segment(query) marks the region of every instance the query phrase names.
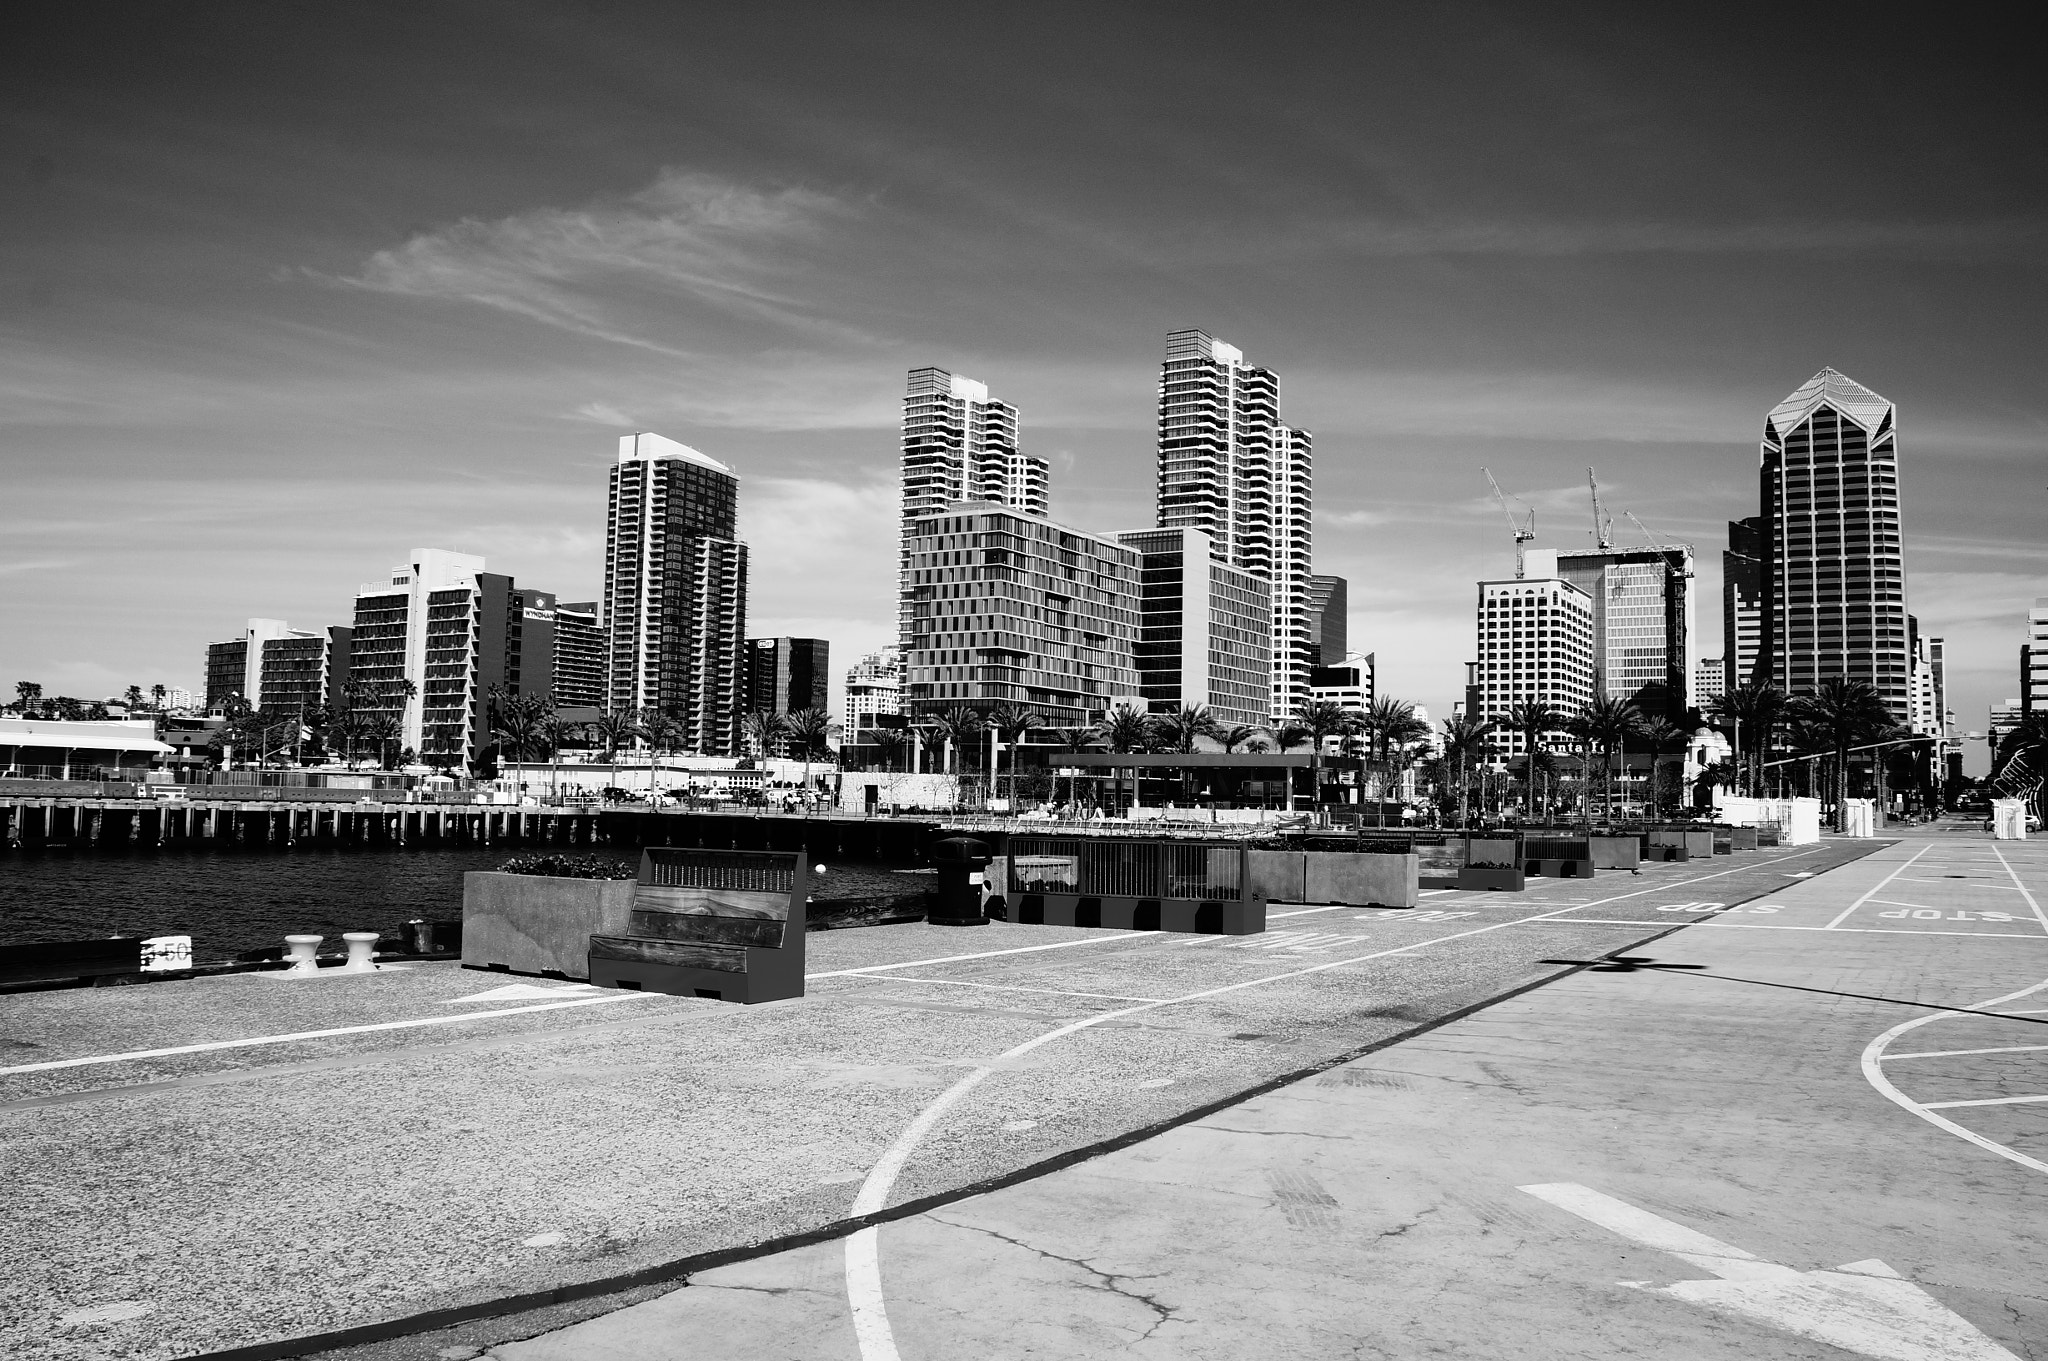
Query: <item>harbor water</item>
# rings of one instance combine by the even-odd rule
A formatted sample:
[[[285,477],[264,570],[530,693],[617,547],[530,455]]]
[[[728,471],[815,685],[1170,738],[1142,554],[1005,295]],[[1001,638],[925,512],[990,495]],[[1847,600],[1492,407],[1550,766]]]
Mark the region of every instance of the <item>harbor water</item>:
[[[280,946],[288,933],[319,933],[337,948],[342,931],[369,930],[393,933],[409,919],[454,920],[461,916],[463,874],[498,868],[522,852],[505,848],[301,848],[276,853],[197,849],[126,855],[17,855],[0,859],[0,945],[114,936],[191,935],[196,963],[229,961],[243,951]],[[816,900],[911,892],[929,884],[930,880],[872,865],[832,865],[812,883]],[[635,863],[636,849],[575,848],[575,853]]]

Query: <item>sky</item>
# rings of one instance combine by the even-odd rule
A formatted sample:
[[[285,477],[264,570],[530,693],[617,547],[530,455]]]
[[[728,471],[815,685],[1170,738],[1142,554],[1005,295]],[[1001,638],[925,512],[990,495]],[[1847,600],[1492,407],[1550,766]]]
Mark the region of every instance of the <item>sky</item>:
[[[1280,374],[1283,418],[1315,434],[1317,569],[1350,579],[1352,648],[1377,654],[1381,690],[1448,716],[1472,650],[1475,580],[1512,574],[1512,542],[1481,468],[1537,511],[1538,548],[1589,545],[1588,465],[1631,543],[1630,509],[1662,540],[1696,545],[1702,653],[1718,654],[1725,521],[1752,512],[1763,413],[1826,364],[1898,403],[1909,608],[1949,643],[1951,704],[1965,729],[2014,692],[2027,602],[2048,592],[2048,397],[2042,390],[2048,247],[2048,99],[2026,46],[1986,40],[1996,17],[1842,6],[625,5],[338,3],[312,6],[170,3],[44,7],[0,44],[0,677],[90,698],[157,682],[198,688],[206,644],[261,616],[308,628],[349,621],[354,593],[417,547],[453,547],[571,601],[600,594],[605,480],[620,434],[653,429],[731,465],[752,557],[749,633],[827,637],[838,668],[893,639],[897,426],[905,370],[930,363],[976,378],[1020,408],[1025,449],[1051,460],[1054,518],[1101,533],[1151,524],[1156,382],[1167,331],[1196,325]]]

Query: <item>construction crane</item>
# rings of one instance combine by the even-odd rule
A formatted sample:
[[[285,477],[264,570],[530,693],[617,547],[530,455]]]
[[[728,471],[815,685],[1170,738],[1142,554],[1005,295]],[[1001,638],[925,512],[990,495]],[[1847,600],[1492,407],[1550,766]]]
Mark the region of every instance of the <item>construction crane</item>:
[[[1515,544],[1515,579],[1523,579],[1525,574],[1525,560],[1524,545],[1535,538],[1535,509],[1529,506],[1526,523],[1518,521],[1508,504],[1507,499],[1489,470],[1482,468],[1510,526]]]
[[[1592,498],[1594,529],[1597,547],[1603,550],[1611,548],[1613,539],[1613,518],[1605,512],[1600,500],[1600,496],[1594,469],[1588,466],[1588,480]]]
[[[1640,520],[1631,510],[1625,510],[1625,514],[1635,527],[1658,553],[1664,556],[1668,564],[1672,556],[1679,552],[1675,549],[1669,548],[1646,528]],[[1695,574],[1689,559],[1681,557],[1679,566],[1674,569],[1674,574],[1685,580],[1691,580]]]

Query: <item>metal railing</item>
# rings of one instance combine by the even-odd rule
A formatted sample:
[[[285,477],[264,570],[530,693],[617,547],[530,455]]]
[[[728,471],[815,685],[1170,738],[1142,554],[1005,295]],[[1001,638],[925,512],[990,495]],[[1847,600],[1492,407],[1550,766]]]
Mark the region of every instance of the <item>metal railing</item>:
[[[1235,845],[1098,838],[1045,838],[1012,836],[1009,845],[1009,891],[1074,894],[1090,896],[1171,899],[1235,899],[1242,896],[1244,881],[1244,848]]]
[[[792,853],[740,852],[674,848],[646,848],[648,883],[655,886],[778,892],[791,892],[794,885],[796,856]]]

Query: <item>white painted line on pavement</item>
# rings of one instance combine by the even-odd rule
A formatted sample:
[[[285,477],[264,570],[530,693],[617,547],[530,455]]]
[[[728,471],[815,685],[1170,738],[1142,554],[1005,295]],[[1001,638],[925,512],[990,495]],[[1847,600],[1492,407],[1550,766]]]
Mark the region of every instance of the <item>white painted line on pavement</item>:
[[[1886,1062],[1914,1059],[2005,1053],[2028,1052],[2048,1050],[2048,1045],[2027,1045],[1990,1048],[1938,1051],[1922,1051],[1879,1055],[1879,1061]]]
[[[645,992],[621,991],[601,996],[491,1011],[454,1014],[418,1019],[359,1025],[304,1032],[212,1042],[37,1063],[0,1068],[0,1076],[247,1047],[277,1044],[355,1034],[470,1022],[489,1018],[547,1011],[659,996]]]
[[[1742,872],[1749,866],[1740,866],[1687,880],[1654,885],[1590,903],[1564,907],[1534,917],[1476,927],[1450,935],[1198,991],[1183,996],[1099,1013],[1061,1026],[1010,1048],[992,1062],[997,1065],[1058,1039],[1101,1024],[1160,1007],[1195,1001],[1477,936],[1546,917],[1706,881]],[[862,1361],[901,1361],[888,1320],[880,1269],[878,1227],[860,1229],[847,1238],[844,1266],[845,1283]],[[871,1169],[850,1209],[854,1218],[884,1210],[895,1181],[918,1144],[953,1107],[996,1070],[994,1065],[972,1070],[932,1100],[904,1129]],[[1821,853],[1823,846],[1787,857]]]
[[[889,983],[907,982],[1071,997],[1134,1002],[1155,1002],[1163,999],[1003,985],[995,985],[957,980],[899,976],[884,980]]]
[[[1620,1283],[1736,1315],[1830,1347],[1888,1361],[2018,1361],[2013,1354],[1882,1261],[1868,1258],[1831,1270],[1801,1271],[1768,1261],[1582,1186],[1562,1184],[1519,1188],[1627,1239],[1670,1253],[1721,1278],[1709,1281],[1690,1280],[1655,1288],[1637,1280]]]
[[[2028,1096],[1921,1103],[1923,1109],[1931,1110],[1964,1107],[1974,1107],[2025,1104],[2048,1102],[2048,1095],[2030,1095]]]
[[[1157,931],[1130,931],[1114,935],[950,956],[932,958],[810,974],[805,975],[807,981],[828,978],[854,976],[943,963],[957,962],[1115,942],[1163,935]]]
[[[1778,1279],[1797,1274],[1790,1268],[1762,1261],[1751,1253],[1581,1185],[1564,1183],[1521,1186],[1520,1190],[1627,1239],[1673,1255],[1725,1279]]]
[[[1928,1024],[1964,1014],[1954,1011],[1944,1011],[1900,1023],[1873,1039],[1862,1053],[1860,1064],[1865,1079],[1885,1097],[1906,1110],[1964,1140],[2037,1172],[2048,1173],[2048,1164],[1999,1143],[1933,1112],[1929,1107],[1905,1095],[1881,1070],[1880,1065],[1885,1049],[1899,1036]],[[1987,1011],[2007,1002],[2032,995],[2048,988],[2048,978],[2039,983],[1977,1004],[1972,1011]]]
[[[2016,871],[1997,847],[1993,846],[1992,851],[2013,881],[2013,885],[2023,896],[2046,932],[2048,932],[2048,914],[2044,914],[2040,904],[2020,879]]]
[[[1859,898],[1827,925],[1831,930],[1861,907],[1871,898],[1923,856],[1932,847],[1924,847],[1900,865],[1890,874]]]
[[[1838,934],[1892,934],[1912,936],[1953,936],[2041,940],[2037,933],[1978,932],[1921,930],[1893,928],[1847,928],[1732,922],[1710,918],[1673,918],[1696,928],[1821,932],[1826,931]],[[1521,924],[1639,926],[1657,923],[1622,919],[1586,919],[1573,918],[1529,921]]]

